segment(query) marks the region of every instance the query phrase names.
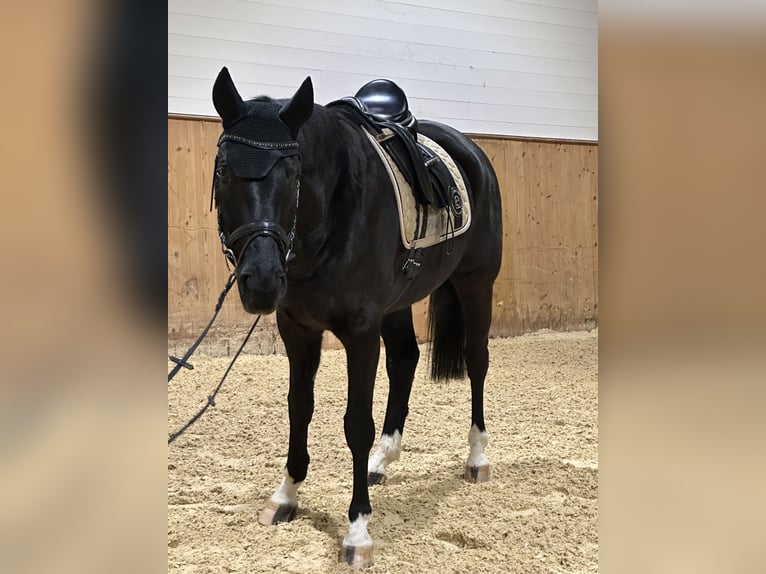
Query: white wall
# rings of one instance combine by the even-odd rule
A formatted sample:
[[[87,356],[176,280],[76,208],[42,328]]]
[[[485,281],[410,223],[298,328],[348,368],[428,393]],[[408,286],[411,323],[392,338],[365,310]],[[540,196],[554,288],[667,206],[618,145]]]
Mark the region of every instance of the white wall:
[[[597,23],[596,0],[314,0],[168,0],[168,113],[216,115],[210,97],[213,80],[222,66],[227,65],[244,98],[264,94],[276,97],[289,97],[307,74],[312,76],[317,104],[354,93],[362,84],[374,78],[387,77],[397,82],[407,93],[415,116],[438,120],[470,133],[478,133],[597,141]]]

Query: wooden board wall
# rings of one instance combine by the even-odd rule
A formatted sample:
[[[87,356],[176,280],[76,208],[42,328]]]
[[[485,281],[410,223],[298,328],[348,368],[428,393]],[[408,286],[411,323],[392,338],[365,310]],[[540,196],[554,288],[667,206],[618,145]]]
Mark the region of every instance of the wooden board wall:
[[[591,328],[596,325],[598,310],[598,202],[597,179],[598,149],[596,144],[521,140],[486,136],[472,136],[488,155],[499,177],[503,203],[504,241],[503,263],[494,291],[493,336],[509,336],[546,328],[561,330]],[[221,123],[208,119],[168,118],[168,325],[169,347],[175,353],[197,335],[208,321],[228,274],[220,249],[215,214],[209,211],[213,163]],[[252,319],[241,308],[235,292],[225,303],[207,346],[207,352],[230,354]],[[263,319],[249,350],[267,353],[282,350],[273,315]],[[421,341],[425,333],[427,307],[425,300],[414,307],[415,327]],[[333,337],[327,336],[326,346],[338,346]]]

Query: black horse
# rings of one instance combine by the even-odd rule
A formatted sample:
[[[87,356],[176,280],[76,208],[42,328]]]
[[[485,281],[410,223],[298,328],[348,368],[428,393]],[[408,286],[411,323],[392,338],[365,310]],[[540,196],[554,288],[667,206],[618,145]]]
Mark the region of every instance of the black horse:
[[[342,559],[357,567],[372,563],[372,541],[366,529],[372,511],[367,486],[384,481],[386,464],[398,458],[411,387],[419,355],[410,306],[431,294],[429,310],[433,379],[462,378],[466,366],[472,390],[472,420],[466,478],[475,482],[489,479],[489,462],[483,450],[487,442],[483,409],[483,388],[488,365],[488,334],[491,320],[493,283],[500,268],[502,244],[501,208],[498,181],[487,156],[468,138],[451,127],[432,122],[419,122],[418,131],[441,145],[460,168],[471,200],[472,222],[469,231],[446,242],[421,250],[420,271],[415,277],[401,271],[411,253],[401,242],[396,204],[386,168],[362,130],[343,106],[327,107],[314,104],[312,83],[308,77],[289,101],[260,97],[243,102],[226,68],[222,69],[213,87],[213,102],[224,123],[216,163],[214,188],[222,240],[235,264],[239,291],[245,311],[255,314],[277,313],[277,323],[289,360],[289,447],[284,478],[259,518],[262,523],[273,524],[294,518],[298,491],[308,469],[307,433],[314,409],[314,378],[319,364],[322,335],[328,329],[343,343],[347,353],[348,395],[344,424],[346,440],[353,456],[353,494],[348,513],[351,528],[343,541]],[[381,336],[386,348],[386,364],[390,387],[387,409],[378,449],[368,461],[375,434],[372,407]]]

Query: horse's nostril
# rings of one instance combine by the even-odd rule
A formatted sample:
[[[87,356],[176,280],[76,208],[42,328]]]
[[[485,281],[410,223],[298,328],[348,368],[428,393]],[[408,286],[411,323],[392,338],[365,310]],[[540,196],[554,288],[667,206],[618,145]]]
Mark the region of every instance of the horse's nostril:
[[[268,273],[264,274],[254,274],[251,272],[241,272],[238,276],[238,281],[241,287],[246,289],[261,290],[268,290],[276,288],[281,289],[285,287],[286,283],[286,275],[283,271],[279,271],[272,274]]]

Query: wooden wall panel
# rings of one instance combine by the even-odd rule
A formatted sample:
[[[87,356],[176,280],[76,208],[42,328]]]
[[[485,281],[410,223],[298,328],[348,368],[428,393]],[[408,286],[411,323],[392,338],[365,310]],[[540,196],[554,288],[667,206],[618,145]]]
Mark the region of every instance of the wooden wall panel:
[[[518,140],[486,136],[472,136],[488,155],[499,177],[503,200],[504,240],[503,264],[494,291],[493,336],[508,336],[545,328],[560,330],[590,328],[595,325],[598,313],[597,180],[598,148],[595,144]],[[215,217],[209,210],[213,163],[221,124],[214,120],[170,118],[168,122],[168,334],[171,351],[178,352],[200,332],[209,319],[228,274],[220,248]],[[206,348],[206,352],[226,354],[231,353],[253,319],[242,310],[236,293],[232,293],[224,306]],[[263,319],[249,350],[267,353],[282,351],[273,315]],[[418,338],[423,341],[426,333],[427,300],[414,306],[413,313]],[[338,341],[328,334],[325,346],[338,347]]]
[[[476,141],[487,153],[499,177],[503,198],[504,242],[503,263],[494,290],[495,307],[492,335],[513,335],[545,328],[561,330],[594,327],[597,316],[598,229],[597,146],[588,144],[530,141],[477,137]]]

